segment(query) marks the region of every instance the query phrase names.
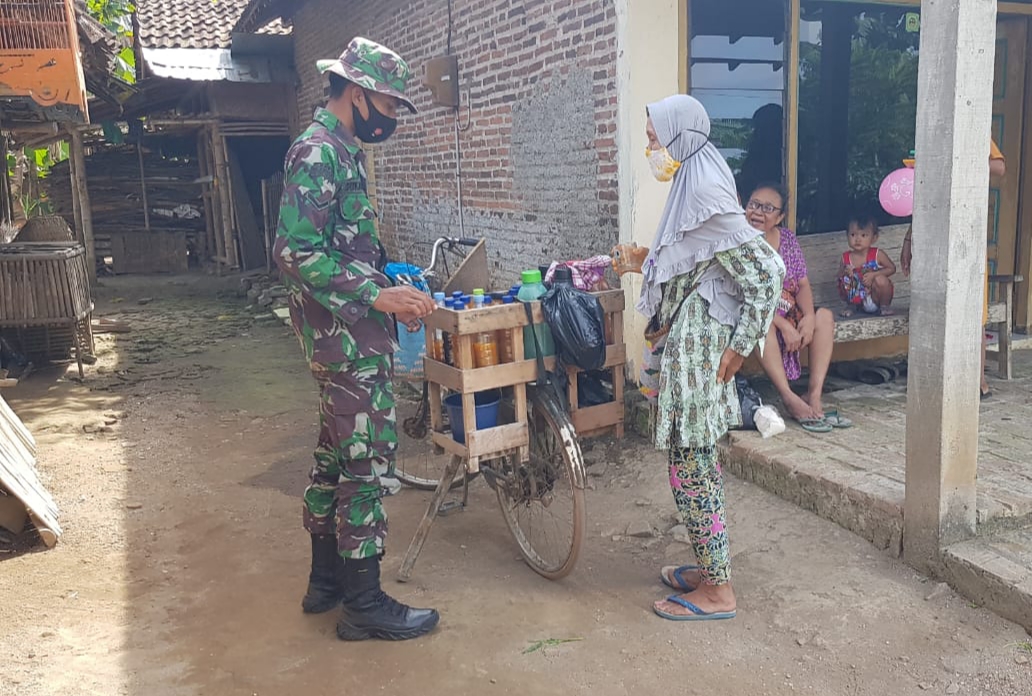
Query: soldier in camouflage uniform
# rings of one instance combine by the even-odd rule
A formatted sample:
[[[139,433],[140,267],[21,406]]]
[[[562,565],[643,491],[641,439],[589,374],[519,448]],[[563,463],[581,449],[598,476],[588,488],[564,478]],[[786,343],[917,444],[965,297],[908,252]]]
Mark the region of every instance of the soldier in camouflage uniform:
[[[339,59],[318,62],[318,69],[329,78],[329,102],[317,111],[312,124],[294,143],[286,156],[284,189],[274,255],[288,289],[291,321],[320,389],[320,432],[310,484],[304,495],[303,524],[312,537],[312,567],[303,611],[318,614],[343,604],[337,635],[345,640],[414,638],[432,630],[439,618],[435,610],[412,609],[392,599],[381,591],[379,569],[388,525],[381,499],[401,487],[394,475],[394,460],[398,444],[392,382],[392,355],[397,349],[395,316],[403,325],[414,326],[435,307],[431,299],[410,287],[393,287],[382,271],[387,258],[376,230],[376,214],[366,192],[365,156],[359,142],[383,142],[395,131],[399,106],[416,111],[405,93],[410,68],[396,53],[367,39],[355,38]]]

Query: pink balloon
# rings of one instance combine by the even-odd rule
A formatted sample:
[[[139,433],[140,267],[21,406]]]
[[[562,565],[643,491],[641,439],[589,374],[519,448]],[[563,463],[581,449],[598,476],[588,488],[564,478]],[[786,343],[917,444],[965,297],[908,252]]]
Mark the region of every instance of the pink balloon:
[[[914,170],[910,168],[902,168],[894,171],[885,178],[880,186],[879,199],[884,211],[895,217],[907,217],[913,215],[914,202],[913,198],[914,188]]]

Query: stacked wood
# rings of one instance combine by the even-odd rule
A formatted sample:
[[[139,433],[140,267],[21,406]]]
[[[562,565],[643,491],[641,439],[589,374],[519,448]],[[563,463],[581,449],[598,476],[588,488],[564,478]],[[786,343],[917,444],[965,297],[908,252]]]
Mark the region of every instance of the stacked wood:
[[[0,494],[8,503],[12,498],[24,507],[47,547],[53,547],[62,533],[58,521],[59,511],[55,502],[40,480],[36,467],[36,444],[32,435],[4,400],[0,397]],[[22,530],[11,530],[16,533]]]
[[[138,154],[135,145],[97,147],[86,159],[86,169],[92,213],[96,256],[102,258],[111,256],[111,233],[148,233],[147,216],[144,210]],[[199,167],[196,159],[168,159],[144,146],[146,186],[150,232],[176,232],[185,234],[189,250],[195,255],[202,247],[205,234],[205,218]],[[66,160],[55,166],[45,182],[54,211],[69,221],[75,220],[68,164]]]

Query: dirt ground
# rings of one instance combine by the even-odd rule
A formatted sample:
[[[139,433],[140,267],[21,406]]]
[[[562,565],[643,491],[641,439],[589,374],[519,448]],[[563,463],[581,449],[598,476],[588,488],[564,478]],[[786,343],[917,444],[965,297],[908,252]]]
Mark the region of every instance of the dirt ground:
[[[62,509],[63,538],[54,550],[0,555],[0,693],[22,696],[123,695],[127,696],[397,694],[686,694],[787,695],[1032,694],[1032,646],[1026,633],[919,576],[858,538],[746,483],[730,480],[728,494],[739,616],[734,621],[679,625],[653,617],[649,604],[665,594],[656,577],[661,563],[688,560],[689,550],[665,533],[674,523],[663,457],[638,440],[589,446],[588,538],[579,565],[569,579],[550,584],[523,566],[487,485],[476,481],[469,510],[438,522],[409,585],[397,585],[392,578],[430,494],[408,490],[390,500],[392,544],[385,564],[388,589],[404,600],[442,610],[442,626],[426,639],[400,644],[338,642],[332,614],[305,617],[298,606],[307,578],[308,540],[300,525],[300,501],[315,435],[315,392],[292,334],[276,321],[256,320],[235,295],[235,281],[193,277],[104,280],[98,314],[129,320],[132,334],[98,337],[100,360],[81,384],[61,367],[39,372],[5,396],[38,437],[40,473]],[[527,647],[547,639],[579,639],[532,652]],[[653,537],[627,537],[624,532],[650,526],[660,531]]]

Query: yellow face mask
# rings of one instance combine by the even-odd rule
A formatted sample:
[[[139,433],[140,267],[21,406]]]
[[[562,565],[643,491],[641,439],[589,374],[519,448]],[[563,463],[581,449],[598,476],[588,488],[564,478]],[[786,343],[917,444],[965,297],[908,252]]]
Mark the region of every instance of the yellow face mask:
[[[683,164],[673,159],[666,147],[656,150],[646,149],[646,156],[648,160],[653,174],[656,179],[661,182],[668,182],[672,180]]]

